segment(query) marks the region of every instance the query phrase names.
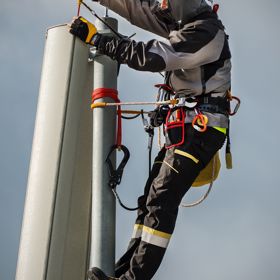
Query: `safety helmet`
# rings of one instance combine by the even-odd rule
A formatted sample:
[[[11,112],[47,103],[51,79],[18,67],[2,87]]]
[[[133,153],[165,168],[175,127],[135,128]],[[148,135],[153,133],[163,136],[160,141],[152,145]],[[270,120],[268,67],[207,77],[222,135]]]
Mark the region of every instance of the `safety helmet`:
[[[213,0],[161,0],[161,7],[162,11],[165,11],[171,14],[175,21],[183,24],[187,22],[194,17],[204,12],[212,10]]]

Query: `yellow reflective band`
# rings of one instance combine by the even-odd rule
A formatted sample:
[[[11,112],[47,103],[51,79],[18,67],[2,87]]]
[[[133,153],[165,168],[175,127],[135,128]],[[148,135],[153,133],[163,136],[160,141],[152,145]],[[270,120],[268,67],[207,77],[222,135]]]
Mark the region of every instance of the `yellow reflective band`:
[[[146,226],[143,226],[143,231],[144,231],[152,235],[158,236],[162,238],[169,239],[170,239],[172,235],[161,231],[156,230]]]
[[[137,230],[141,229],[142,230],[143,229],[143,225],[139,224],[135,224],[134,226],[134,230]]]
[[[176,149],[175,149],[174,153],[181,155],[188,158],[192,160],[193,160],[196,164],[200,161],[192,155],[186,152]]]
[[[152,244],[159,247],[163,248],[167,248],[168,245],[171,237],[171,234],[166,233],[144,226],[143,229],[141,237],[141,240],[147,243]]]
[[[164,163],[170,167],[171,169],[177,173],[179,173],[179,171],[175,169],[175,168],[165,161],[162,162]]]
[[[212,127],[215,129],[225,134],[227,133],[227,128],[217,127]]]
[[[143,228],[143,225],[139,224],[135,224],[134,226],[133,235],[132,233],[132,238],[137,238],[141,237],[142,232]]]

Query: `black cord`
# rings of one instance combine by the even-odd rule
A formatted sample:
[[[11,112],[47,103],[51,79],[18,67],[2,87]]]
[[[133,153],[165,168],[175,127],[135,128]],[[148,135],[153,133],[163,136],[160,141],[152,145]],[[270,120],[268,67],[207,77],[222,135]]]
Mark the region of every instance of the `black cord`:
[[[140,207],[131,208],[126,206],[126,205],[123,204],[116,190],[116,188],[112,188],[112,191],[114,194],[121,207],[129,211],[135,211],[139,209]]]
[[[124,119],[130,120],[135,119],[141,115],[141,113],[138,114],[134,116],[129,117],[127,116],[122,115],[120,116]]]
[[[149,146],[149,154],[148,158],[149,162],[149,176],[151,174],[152,166],[152,143],[150,148]],[[151,142],[153,142],[153,136],[148,136],[151,137]]]
[[[115,32],[114,28],[112,28],[109,24],[96,14],[96,12],[85,3],[83,2],[85,1],[80,2],[90,11],[90,13],[98,19],[105,25],[117,36],[121,39],[124,37],[116,31]]]

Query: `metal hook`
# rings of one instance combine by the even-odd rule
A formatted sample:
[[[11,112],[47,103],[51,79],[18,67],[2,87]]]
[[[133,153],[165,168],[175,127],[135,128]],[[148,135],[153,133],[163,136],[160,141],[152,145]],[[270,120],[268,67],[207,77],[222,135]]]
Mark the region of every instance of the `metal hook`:
[[[128,149],[123,145],[117,146],[119,145],[113,145],[106,159],[106,163],[108,164],[110,180],[109,181],[109,185],[111,188],[115,188],[116,186],[120,184],[122,177],[124,168],[126,165],[130,157],[130,153]],[[123,158],[120,163],[118,167],[116,169],[114,168],[111,160],[110,157],[115,150],[124,152],[123,153]]]

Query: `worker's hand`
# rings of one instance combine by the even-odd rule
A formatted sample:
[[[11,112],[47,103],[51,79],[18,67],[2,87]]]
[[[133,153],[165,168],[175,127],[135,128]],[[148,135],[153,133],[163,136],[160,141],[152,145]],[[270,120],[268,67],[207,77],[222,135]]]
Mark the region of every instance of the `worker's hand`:
[[[79,17],[75,17],[72,22],[70,28],[70,33],[78,37],[79,38],[84,42],[88,44],[94,45],[93,41],[92,43],[93,36],[97,34],[97,30],[95,26],[95,25],[88,21],[84,18],[80,16]]]

